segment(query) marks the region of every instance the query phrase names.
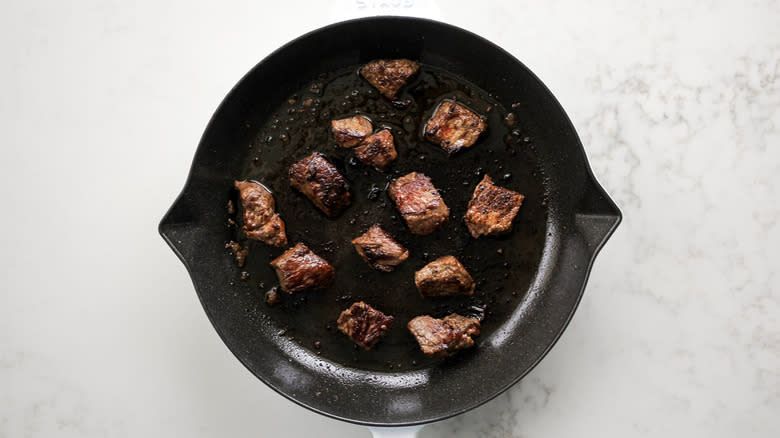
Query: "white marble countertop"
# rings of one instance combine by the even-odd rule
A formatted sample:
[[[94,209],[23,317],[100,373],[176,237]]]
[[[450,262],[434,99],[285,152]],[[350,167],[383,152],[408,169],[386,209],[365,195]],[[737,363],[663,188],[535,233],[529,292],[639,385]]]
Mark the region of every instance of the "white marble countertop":
[[[442,19],[487,37],[518,57],[544,81],[563,104],[582,138],[596,175],[624,212],[625,220],[599,256],[578,312],[557,346],[527,378],[497,399],[465,415],[424,428],[420,437],[669,437],[776,437],[780,431],[780,230],[777,223],[780,188],[780,4],[772,1],[700,1],[618,2],[600,1],[493,2],[476,8],[468,1],[438,2]],[[183,184],[199,137],[221,98],[248,69],[280,44],[345,14],[331,2],[80,1],[35,1],[4,3],[0,21],[0,173],[3,204],[0,295],[0,437],[272,436],[369,437],[367,429],[321,417],[289,402],[260,383],[234,359],[207,321],[184,269],[156,233],[157,223]]]

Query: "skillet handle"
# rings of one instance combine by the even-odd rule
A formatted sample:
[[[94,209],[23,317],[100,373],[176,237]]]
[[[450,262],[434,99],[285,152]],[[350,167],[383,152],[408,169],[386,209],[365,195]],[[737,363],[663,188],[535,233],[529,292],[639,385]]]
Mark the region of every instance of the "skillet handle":
[[[368,427],[374,438],[415,438],[417,434],[423,427],[421,424],[417,426],[395,427]]]

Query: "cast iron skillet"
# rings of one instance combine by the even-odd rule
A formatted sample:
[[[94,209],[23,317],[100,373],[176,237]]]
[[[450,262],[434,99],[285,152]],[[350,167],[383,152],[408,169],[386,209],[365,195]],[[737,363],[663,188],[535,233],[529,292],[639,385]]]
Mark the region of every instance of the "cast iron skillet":
[[[516,383],[537,364],[562,334],[581,298],[593,259],[621,220],[621,213],[595,180],[573,126],[552,94],[533,73],[507,52],[476,35],[450,25],[417,18],[379,17],[342,22],[314,31],[287,44],[258,64],[234,87],[214,114],[199,144],[185,188],[160,223],[159,231],[187,268],[206,313],[226,345],[251,372],[276,391],[299,404],[330,417],[361,424],[379,426],[415,425],[440,420],[479,406]],[[429,258],[445,255],[448,236],[464,235],[461,212],[480,175],[487,171],[496,179],[498,170],[516,175],[498,184],[529,191],[512,237],[473,240],[460,255],[490,293],[465,304],[487,305],[485,328],[476,348],[445,361],[424,359],[402,327],[414,313],[445,313],[459,305],[434,303],[382,290],[383,276],[366,268],[347,242],[368,226],[359,219],[365,201],[361,178],[392,178],[409,170],[402,165],[387,176],[352,168],[346,156],[333,149],[326,150],[352,183],[356,202],[345,215],[358,219],[354,229],[344,229],[343,236],[323,236],[323,229],[342,229],[323,215],[274,177],[277,205],[291,232],[291,243],[302,239],[337,266],[337,291],[314,292],[287,299],[280,307],[268,308],[262,301],[263,293],[276,279],[266,263],[282,251],[258,244],[251,247],[248,281],[239,280],[240,270],[225,250],[225,243],[235,237],[226,223],[225,205],[234,195],[232,181],[238,178],[264,179],[260,167],[246,164],[254,157],[285,167],[311,149],[267,145],[258,139],[259,129],[291,94],[317,80],[321,73],[336,71],[375,59],[407,57],[462,77],[487,92],[506,109],[514,103],[523,137],[532,139],[516,156],[490,138],[451,159],[425,142],[408,140],[409,160],[416,154],[435,158],[416,169],[430,174],[436,183],[454,175],[464,177],[464,197],[446,189],[443,196],[454,212],[449,225],[426,240],[413,238],[397,219],[376,219],[386,204],[373,204],[369,219],[382,221],[413,253],[405,268],[409,275]],[[372,353],[359,352],[329,324],[354,299],[363,299],[396,316],[400,326]],[[506,258],[506,281],[488,270],[481,274],[478,265],[499,263],[495,247],[501,247]],[[473,170],[481,161],[494,168]],[[446,173],[457,166],[468,174]],[[322,338],[321,351],[311,345]],[[311,226],[301,230],[301,221]],[[423,254],[431,246],[433,254]]]

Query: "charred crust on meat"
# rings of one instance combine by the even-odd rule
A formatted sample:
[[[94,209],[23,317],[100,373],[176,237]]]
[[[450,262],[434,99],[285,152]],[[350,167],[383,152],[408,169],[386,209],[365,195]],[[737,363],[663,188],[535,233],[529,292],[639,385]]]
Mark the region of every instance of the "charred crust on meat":
[[[312,251],[303,243],[299,243],[269,263],[274,268],[280,283],[280,288],[288,294],[310,289],[324,289],[332,283],[335,275],[335,270],[326,260],[320,257]]]
[[[373,167],[380,172],[384,172],[397,157],[397,152],[394,145],[394,139],[389,129],[383,129],[366,138],[359,145],[354,148],[355,156],[363,163]]]
[[[388,333],[392,326],[394,318],[379,311],[364,302],[360,301],[354,303],[347,309],[341,313],[337,321],[338,329],[349,337],[358,345],[367,350],[372,349],[380,339]]]
[[[413,234],[420,235],[428,235],[441,226],[447,219],[450,213],[449,209],[429,178],[422,173],[412,172],[397,179],[388,186],[388,194],[395,204]]]
[[[524,195],[508,189],[495,185],[487,173],[476,187],[467,208],[467,212],[464,220],[471,235],[475,238],[482,236],[492,236],[504,234],[510,231],[514,220],[524,199]]]
[[[261,184],[251,181],[235,181],[234,186],[238,190],[243,212],[243,221],[242,230],[249,239],[257,240],[272,246],[283,247],[287,245],[285,223],[275,211],[275,200],[269,190]]]
[[[406,59],[395,59],[391,60],[383,59],[370,62],[360,69],[360,75],[364,78],[383,95],[391,100],[396,98],[398,91],[418,72],[420,65],[416,62]]]
[[[338,216],[345,208],[351,204],[351,196],[347,182],[337,169],[318,152],[313,152],[311,155],[293,164],[289,170],[290,184],[302,193],[323,212],[329,217]]]
[[[344,148],[352,148],[362,143],[366,138],[372,134],[373,128],[371,121],[367,117],[360,115],[330,121],[334,138],[338,145]]]
[[[453,256],[445,256],[431,262],[426,265],[416,272],[414,278],[416,287],[424,297],[433,297],[459,295],[472,295],[475,289],[474,281],[463,265]]]
[[[426,123],[424,129],[425,138],[429,141],[440,146],[444,150],[451,154],[465,148],[471,147],[488,127],[485,118],[461,104],[448,100],[444,100],[437,107],[431,117]]]
[[[413,318],[407,325],[408,330],[412,333],[424,354],[433,357],[441,358],[448,357],[463,349],[475,346],[472,337],[480,334],[481,326],[478,319],[466,317],[453,313],[441,319],[435,318],[428,315],[424,315]]]
[[[377,224],[373,224],[367,232],[351,241],[357,252],[369,266],[376,270],[384,272],[390,272],[407,259],[409,255],[409,251],[394,239]]]

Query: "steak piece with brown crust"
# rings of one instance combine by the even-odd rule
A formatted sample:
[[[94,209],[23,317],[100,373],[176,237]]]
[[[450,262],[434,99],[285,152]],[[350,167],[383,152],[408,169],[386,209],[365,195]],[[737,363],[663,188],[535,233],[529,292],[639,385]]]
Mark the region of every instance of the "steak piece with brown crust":
[[[431,262],[426,265],[415,273],[415,284],[420,292],[425,297],[433,297],[459,295],[472,295],[474,291],[475,287],[474,281],[463,265],[454,256],[445,256]]]
[[[243,211],[243,222],[242,229],[248,238],[260,241],[272,246],[283,247],[287,245],[287,240],[284,222],[275,211],[275,202],[271,193],[263,186],[257,182],[245,181],[235,181],[234,184],[239,193]]]
[[[485,235],[499,235],[510,231],[514,220],[524,199],[524,195],[516,192],[493,184],[492,179],[486,174],[476,187],[468,206],[465,221],[471,235],[476,238]]]
[[[367,118],[361,115],[357,115],[352,117],[341,119],[331,121],[332,130],[335,141],[343,148],[352,148],[358,145],[367,137],[372,134],[373,128],[371,121]]]
[[[371,226],[367,232],[351,241],[359,255],[375,270],[386,272],[390,272],[407,259],[409,255],[409,251],[394,239],[377,224]]]
[[[405,220],[412,233],[418,235],[427,235],[433,232],[445,222],[449,215],[449,209],[432,183],[429,177],[421,173],[413,172],[394,180],[388,188],[388,193]]]
[[[398,92],[420,68],[419,64],[413,61],[406,59],[397,59],[393,60],[378,60],[370,62],[360,69],[360,74],[383,95],[390,99],[395,99]]]
[[[424,133],[427,140],[438,145],[444,150],[451,154],[463,148],[467,148],[473,145],[479,137],[487,128],[487,124],[484,118],[460,104],[450,101],[443,101],[437,108],[432,116],[425,125]]]
[[[290,294],[309,289],[322,289],[328,287],[333,281],[335,274],[334,268],[325,260],[314,253],[304,243],[298,243],[270,263],[276,272],[282,290]]]
[[[397,153],[394,144],[394,139],[389,129],[384,129],[368,137],[364,141],[354,148],[355,156],[363,163],[373,167],[380,172],[384,172],[397,157]]]
[[[337,321],[338,329],[349,337],[357,344],[366,350],[370,350],[391,328],[393,323],[394,318],[383,313],[373,308],[369,305],[362,301],[353,303],[350,307],[342,312]]]
[[[475,343],[471,336],[480,334],[481,326],[479,320],[475,318],[469,318],[456,314],[452,314],[442,319],[438,319],[427,315],[415,317],[406,325],[408,329],[416,339],[423,353],[430,356],[439,358],[451,356],[459,350],[472,347]]]
[[[344,178],[333,165],[329,162],[318,152],[313,152],[311,155],[293,164],[289,170],[289,174],[291,185],[301,192],[329,217],[334,217],[341,213],[351,202],[351,195],[349,191],[349,186]]]

